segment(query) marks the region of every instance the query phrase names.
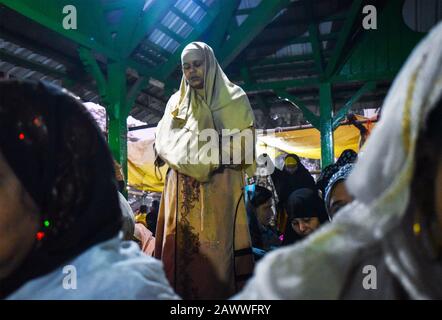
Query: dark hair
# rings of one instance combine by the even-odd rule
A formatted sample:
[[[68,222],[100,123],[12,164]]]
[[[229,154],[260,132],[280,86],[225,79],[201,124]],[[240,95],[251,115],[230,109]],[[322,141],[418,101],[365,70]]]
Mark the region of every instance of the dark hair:
[[[421,221],[424,227],[428,224],[435,212],[435,190],[434,175],[440,162],[442,154],[442,98],[435,108],[428,116],[425,128],[420,132],[417,143],[416,154],[416,162],[414,172],[413,180],[411,185],[412,197],[410,205],[418,207],[420,212],[425,214],[425,221]]]
[[[256,208],[265,203],[272,197],[272,195],[271,191],[264,187],[260,186],[255,186],[255,190],[252,196],[251,197],[250,202],[253,207]]]
[[[442,152],[442,98],[436,107],[430,114],[428,118],[427,127],[424,134],[430,143],[432,148],[439,154]]]
[[[151,206],[152,208],[157,209],[159,208],[159,201],[157,200],[153,200]]]
[[[147,213],[147,205],[141,205],[139,209],[139,212],[142,213]]]

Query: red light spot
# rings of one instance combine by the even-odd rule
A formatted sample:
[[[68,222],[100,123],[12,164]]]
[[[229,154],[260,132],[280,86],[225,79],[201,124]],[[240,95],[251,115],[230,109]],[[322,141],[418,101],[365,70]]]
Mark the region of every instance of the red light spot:
[[[25,135],[22,133],[19,134],[19,139],[22,140],[26,139],[25,138]]]
[[[43,232],[39,232],[36,234],[36,238],[39,242],[40,241],[45,237],[45,233]]]

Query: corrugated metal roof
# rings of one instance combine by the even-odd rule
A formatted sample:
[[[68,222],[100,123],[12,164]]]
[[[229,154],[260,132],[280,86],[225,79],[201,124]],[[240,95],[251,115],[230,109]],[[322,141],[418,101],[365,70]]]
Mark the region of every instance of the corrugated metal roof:
[[[11,55],[16,56],[27,61],[37,63],[48,67],[57,71],[65,72],[66,70],[64,65],[50,58],[34,52],[25,48],[24,48],[0,38],[0,50]]]
[[[319,32],[322,36],[324,34],[328,34],[330,33],[332,29],[332,24],[334,24],[330,21],[326,21],[319,24]]]
[[[192,32],[193,28],[182,19],[172,12],[168,12],[164,18],[162,19],[161,23],[166,27],[183,38],[187,38],[190,33]]]
[[[245,21],[248,16],[249,15],[238,15],[235,17],[238,25],[239,26]]]
[[[160,1],[158,0],[146,0],[144,6],[142,10],[144,11],[148,10],[155,1]]]
[[[149,35],[148,39],[155,44],[168,51],[173,54],[178,47],[179,43],[158,29],[154,29],[154,31]]]
[[[201,21],[207,13],[204,9],[191,0],[178,0],[176,4],[173,6],[176,8],[188,17],[194,22],[197,23],[201,22]]]
[[[239,10],[244,9],[248,9],[253,8],[257,6],[261,3],[262,0],[241,0],[241,2],[238,8]]]

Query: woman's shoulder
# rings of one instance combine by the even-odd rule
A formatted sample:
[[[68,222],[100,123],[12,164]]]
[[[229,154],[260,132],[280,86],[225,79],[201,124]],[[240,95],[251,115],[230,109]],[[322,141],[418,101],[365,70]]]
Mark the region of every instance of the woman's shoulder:
[[[142,253],[137,244],[131,241],[122,241],[118,238],[96,245],[70,262],[47,275],[29,282],[8,298],[13,299],[96,299],[101,300],[116,299],[178,299],[179,297],[174,293],[165,276],[162,263],[155,259]]]

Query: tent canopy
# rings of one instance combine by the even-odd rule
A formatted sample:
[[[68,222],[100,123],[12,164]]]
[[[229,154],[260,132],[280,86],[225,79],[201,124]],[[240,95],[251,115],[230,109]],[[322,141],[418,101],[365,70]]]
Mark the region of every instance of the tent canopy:
[[[294,153],[303,158],[316,159],[321,159],[321,153],[320,132],[314,128],[307,128],[274,133],[276,134],[258,136],[258,147],[259,153],[265,152],[271,154],[268,148],[274,148],[287,153]],[[338,158],[342,151],[349,149],[359,152],[359,148],[360,134],[358,129],[351,125],[344,124],[338,127],[333,133],[334,139],[334,152],[335,158]],[[365,121],[369,120],[361,116],[357,116],[358,121],[363,121],[366,122],[365,126],[370,131],[373,125],[373,124]]]

